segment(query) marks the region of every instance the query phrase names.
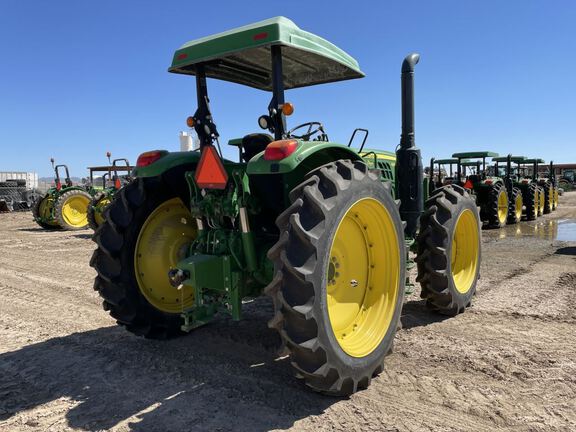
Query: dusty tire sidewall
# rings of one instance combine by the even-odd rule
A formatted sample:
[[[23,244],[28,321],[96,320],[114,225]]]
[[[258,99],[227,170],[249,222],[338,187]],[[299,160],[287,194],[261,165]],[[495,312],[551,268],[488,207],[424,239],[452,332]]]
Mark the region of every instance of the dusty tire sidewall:
[[[358,380],[365,376],[367,370],[375,369],[381,363],[391,347],[400,317],[404,295],[405,267],[405,251],[403,227],[394,199],[381,183],[372,181],[357,183],[345,190],[339,190],[338,202],[331,211],[326,213],[325,224],[327,228],[318,243],[317,250],[322,251],[318,256],[318,264],[312,276],[316,299],[320,299],[314,302],[315,316],[322,316],[322,323],[318,323],[318,336],[323,346],[329,350],[326,354],[346,376],[351,376]],[[330,258],[330,251],[339,223],[352,205],[362,198],[372,198],[382,203],[389,213],[392,220],[395,224],[398,244],[400,271],[398,278],[398,290],[393,317],[384,337],[377,347],[367,356],[359,358],[351,356],[344,352],[333,333],[328,312],[327,297],[327,270],[326,266]]]

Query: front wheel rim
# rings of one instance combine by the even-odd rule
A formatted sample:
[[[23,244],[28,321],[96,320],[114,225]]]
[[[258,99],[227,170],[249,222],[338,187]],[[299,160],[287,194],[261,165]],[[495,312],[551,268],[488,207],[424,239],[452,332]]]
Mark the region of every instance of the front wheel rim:
[[[370,354],[378,347],[386,335],[395,313],[401,267],[396,227],[388,210],[378,201],[372,198],[364,198],[353,204],[348,210],[338,225],[330,248],[329,259],[326,268],[326,291],[329,319],[332,330],[341,349],[350,356],[360,358]]]

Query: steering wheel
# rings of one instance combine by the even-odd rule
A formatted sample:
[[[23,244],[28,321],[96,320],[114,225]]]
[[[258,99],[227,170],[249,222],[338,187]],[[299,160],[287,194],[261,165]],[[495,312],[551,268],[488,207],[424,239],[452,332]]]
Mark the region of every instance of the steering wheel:
[[[306,122],[308,123],[301,124],[289,130],[286,134],[288,137],[293,138],[300,139],[306,141],[310,141],[310,138],[314,135],[320,133],[317,140],[322,141],[327,141],[328,138],[323,128],[323,125],[319,122]],[[299,135],[295,135],[293,131],[307,127],[306,133]]]

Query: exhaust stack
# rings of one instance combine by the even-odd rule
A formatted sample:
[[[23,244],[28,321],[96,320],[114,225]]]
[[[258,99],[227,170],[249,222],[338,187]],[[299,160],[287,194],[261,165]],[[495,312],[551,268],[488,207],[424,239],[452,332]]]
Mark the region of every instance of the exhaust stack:
[[[401,219],[406,222],[405,233],[407,237],[414,238],[419,225],[419,217],[423,210],[423,170],[420,150],[416,148],[415,139],[414,100],[414,69],[420,58],[420,54],[412,53],[407,56],[402,63],[401,84],[402,124],[402,131],[399,148],[396,153],[397,160],[396,165],[396,182],[398,197],[401,201],[400,210]]]

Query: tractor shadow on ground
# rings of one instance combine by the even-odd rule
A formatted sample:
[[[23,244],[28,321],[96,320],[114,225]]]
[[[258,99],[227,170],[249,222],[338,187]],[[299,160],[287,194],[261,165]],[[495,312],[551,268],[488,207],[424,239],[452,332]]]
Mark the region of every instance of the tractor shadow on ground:
[[[248,324],[238,323],[231,327],[224,321],[198,329],[188,336],[168,341],[154,341],[138,338],[115,326],[77,333],[51,339],[0,355],[0,424],[20,412],[48,403],[53,411],[66,411],[67,427],[88,430],[104,430],[122,424],[135,431],[204,430],[264,431],[289,428],[298,420],[321,413],[341,399],[323,396],[309,390],[293,377],[290,362],[278,358],[274,349],[267,347],[278,343],[277,337],[261,320],[248,318]],[[258,343],[264,339],[265,347]]]
[[[557,249],[555,253],[555,254],[562,255],[569,255],[576,256],[576,246],[569,246],[567,247],[562,247]]]
[[[410,300],[403,305],[401,320],[403,329],[409,329],[417,327],[425,326],[452,318],[449,316],[439,314],[427,308],[425,300]]]
[[[19,228],[16,230],[23,232],[43,233],[62,233],[62,229],[45,229],[41,227],[35,227],[33,228]]]
[[[93,232],[89,232],[91,233],[83,233],[73,234],[74,237],[82,239],[91,239],[93,236]]]

